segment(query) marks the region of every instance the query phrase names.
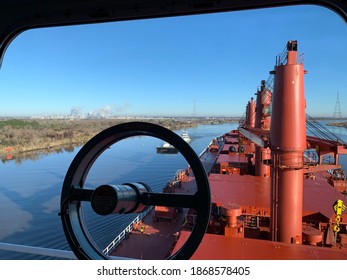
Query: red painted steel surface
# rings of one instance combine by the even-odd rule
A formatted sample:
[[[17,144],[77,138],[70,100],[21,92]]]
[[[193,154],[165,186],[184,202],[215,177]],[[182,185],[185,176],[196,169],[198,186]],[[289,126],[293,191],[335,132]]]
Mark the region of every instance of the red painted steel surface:
[[[297,245],[285,243],[246,238],[228,237],[217,235],[206,234],[203,239],[200,246],[194,254],[191,259],[196,260],[343,260],[347,259],[347,250],[325,248],[321,247],[305,245]],[[181,246],[189,233],[182,231],[181,236],[177,244],[177,249]]]
[[[269,148],[265,148],[257,146],[255,152],[255,158],[256,162],[255,169],[255,174],[256,176],[260,176],[269,177],[271,173],[271,169],[269,164],[267,164],[267,161],[271,159],[271,151]]]
[[[256,118],[256,105],[252,97],[251,100],[249,102],[249,127],[253,128],[255,126]]]
[[[302,234],[302,215],[303,193],[303,153],[306,148],[306,127],[304,85],[304,65],[297,63],[297,51],[292,50],[288,50],[287,57],[287,64],[283,65],[279,65],[275,67],[274,93],[272,101],[272,114],[270,136],[270,145],[272,153],[272,161],[274,165],[272,176],[272,205],[271,209],[272,213],[271,228],[272,240],[281,242],[292,243],[296,237],[300,238]]]
[[[257,94],[256,107],[256,111],[255,128],[260,128],[266,130],[270,129],[270,119],[271,121],[270,112],[271,96],[272,96],[271,92],[267,89],[266,90],[265,81],[262,81],[261,89],[257,91],[256,96]]]

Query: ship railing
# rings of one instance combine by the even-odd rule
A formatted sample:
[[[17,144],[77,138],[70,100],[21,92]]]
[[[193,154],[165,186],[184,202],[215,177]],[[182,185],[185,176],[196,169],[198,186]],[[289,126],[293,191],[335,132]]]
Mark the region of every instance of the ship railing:
[[[343,169],[339,168],[334,168],[336,169],[329,169],[328,172],[329,173],[334,176],[335,179],[340,180],[346,180],[345,173]]]
[[[134,228],[134,224],[138,224],[143,218],[147,216],[149,212],[153,209],[153,207],[149,207],[146,211],[143,212],[139,215],[132,221],[129,224],[122,232],[107,245],[103,251],[103,253],[107,255],[111,252],[132,232]]]
[[[319,157],[316,150],[314,149],[306,149],[304,153],[303,160],[305,165],[317,165],[319,162]]]
[[[265,84],[265,88],[270,91],[272,92],[273,90],[274,82],[274,78],[275,78],[274,74],[270,74],[270,75],[266,81]]]
[[[75,255],[72,251],[63,250],[59,249],[46,248],[35,246],[24,245],[8,243],[0,242],[0,250],[8,251],[13,252],[28,254],[41,256],[50,257],[61,259],[77,259]]]
[[[263,210],[264,211],[256,211],[256,213],[244,213],[240,216],[242,216],[244,220],[244,227],[247,228],[254,229],[259,228],[263,225],[264,221],[269,221],[270,217],[270,214],[267,212]]]
[[[187,214],[185,218],[185,220],[183,224],[183,226],[185,229],[189,229],[192,230],[196,224],[197,222],[197,215],[193,214]]]
[[[319,164],[319,157],[316,150],[314,149],[306,149],[302,155],[292,155],[290,156],[285,154],[283,155],[279,155],[278,158],[278,163],[277,167],[281,168],[282,169],[294,169],[298,168],[300,169],[304,167],[310,166],[314,166]],[[329,156],[324,156],[322,163],[327,164],[334,164],[334,157]],[[327,160],[329,157],[331,160]]]
[[[279,66],[287,64],[288,60],[287,52],[288,53],[287,45],[286,45],[282,52],[276,56],[275,66]],[[265,83],[265,87],[272,92],[273,91],[274,81],[274,74],[272,73],[268,78]],[[304,53],[301,53],[298,58],[297,61],[298,64],[304,64]],[[273,71],[269,72],[271,73]]]
[[[239,120],[239,126],[244,127],[245,126],[247,122],[246,118],[246,114],[245,111]]]
[[[251,229],[259,228],[259,220],[257,216],[256,215],[248,214],[249,215],[244,215],[242,216],[246,219],[244,219],[244,227],[247,228],[253,228]]]
[[[277,167],[278,167],[281,169],[300,169],[304,167],[305,162],[304,155],[298,156],[294,155],[290,156],[286,155],[279,155],[278,159],[278,163]]]
[[[222,137],[218,137],[216,138],[215,138],[212,140],[210,142],[204,150],[202,150],[198,156],[200,158],[206,153],[209,151],[209,148],[212,143],[213,145],[214,140],[219,139]]]
[[[284,49],[280,54],[276,56],[276,66],[282,65],[286,64],[287,60],[287,44]]]
[[[217,156],[223,146],[224,141],[224,137],[223,136],[219,136],[215,138],[214,138],[204,150],[199,154],[199,158],[202,159],[205,155],[205,154],[209,157],[209,161],[210,160],[208,164],[205,163],[207,162],[203,162],[204,167],[207,174],[210,174],[212,169],[216,162],[218,158]],[[209,148],[212,143],[217,143],[218,145],[218,152],[213,154],[211,154]]]
[[[211,140],[211,141],[204,150],[202,150],[198,156],[200,159],[207,151],[208,153],[209,147],[213,142],[213,140]]]

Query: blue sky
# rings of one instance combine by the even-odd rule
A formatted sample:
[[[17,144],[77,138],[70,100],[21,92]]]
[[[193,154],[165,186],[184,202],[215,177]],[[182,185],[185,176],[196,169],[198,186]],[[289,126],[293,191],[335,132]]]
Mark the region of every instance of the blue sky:
[[[199,116],[241,116],[249,99],[253,97],[262,79],[267,79],[274,66],[275,58],[284,48],[288,40],[298,40],[300,52],[305,53],[305,68],[309,73],[304,76],[308,114],[316,116],[333,116],[338,91],[342,113],[347,116],[347,64],[345,58],[347,47],[347,26],[341,18],[326,8],[315,6],[298,6],[227,13],[132,21],[113,23],[39,29],[24,32],[15,39],[6,52],[0,73],[0,116],[61,115],[68,115],[72,111],[85,114],[148,115],[179,115],[190,116],[194,113]]]

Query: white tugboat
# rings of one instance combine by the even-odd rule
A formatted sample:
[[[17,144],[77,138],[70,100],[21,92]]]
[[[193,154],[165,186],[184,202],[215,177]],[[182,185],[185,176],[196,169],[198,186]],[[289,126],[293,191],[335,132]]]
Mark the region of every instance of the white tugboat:
[[[181,137],[188,143],[190,143],[192,140],[188,134],[188,132],[184,130],[181,134]]]

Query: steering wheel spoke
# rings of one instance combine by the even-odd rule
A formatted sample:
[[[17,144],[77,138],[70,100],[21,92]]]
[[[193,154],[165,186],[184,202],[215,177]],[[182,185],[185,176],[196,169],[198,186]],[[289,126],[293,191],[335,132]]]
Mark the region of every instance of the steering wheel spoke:
[[[198,195],[197,194],[193,195],[182,194],[160,193],[144,193],[141,198],[141,202],[146,205],[159,206],[175,207],[180,208],[192,208],[196,209],[197,205],[197,199]]]
[[[79,186],[72,186],[71,189],[71,193],[70,198],[71,200],[82,201],[91,201],[91,197],[94,190],[88,189],[84,189]]]

